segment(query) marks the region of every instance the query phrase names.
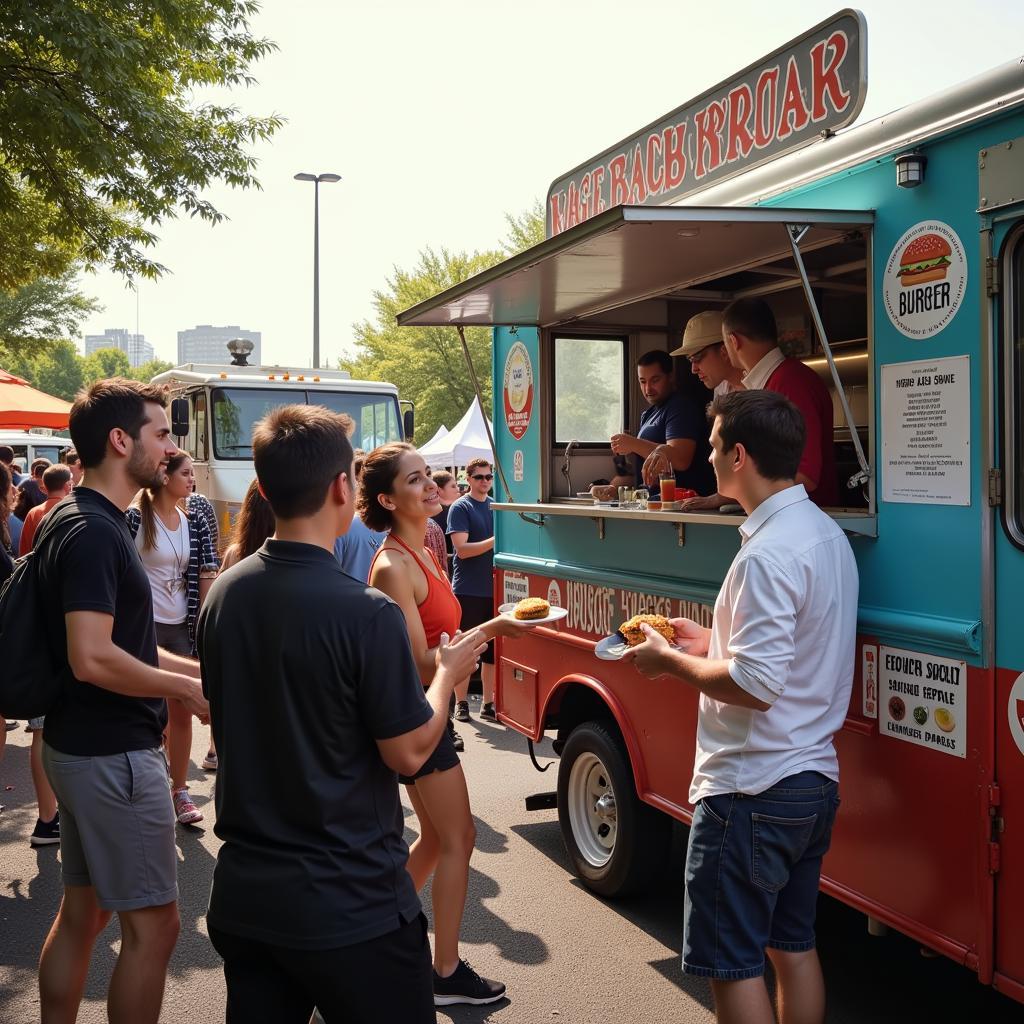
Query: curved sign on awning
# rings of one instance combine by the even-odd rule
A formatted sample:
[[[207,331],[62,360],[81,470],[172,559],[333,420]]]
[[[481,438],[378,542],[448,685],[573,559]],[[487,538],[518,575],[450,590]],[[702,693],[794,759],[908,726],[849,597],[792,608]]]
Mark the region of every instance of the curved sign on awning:
[[[847,8],[752,65],[555,180],[549,188],[546,207],[546,233],[549,238],[617,205],[667,204],[827,136],[855,121],[864,104],[867,82],[866,24],[861,13]]]

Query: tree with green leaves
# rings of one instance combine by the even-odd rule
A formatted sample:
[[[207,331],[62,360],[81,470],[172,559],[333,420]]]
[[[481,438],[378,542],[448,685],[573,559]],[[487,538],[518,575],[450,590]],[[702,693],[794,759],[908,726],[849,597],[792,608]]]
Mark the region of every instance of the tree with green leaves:
[[[65,339],[52,345],[48,351],[33,362],[31,383],[40,390],[70,402],[74,400],[75,396],[85,381],[83,370],[86,360],[79,356],[74,343]]]
[[[0,287],[10,290],[41,276],[59,276],[78,256],[89,264],[105,263],[127,276],[157,277],[163,268],[143,252],[156,241],[155,228],[180,211],[216,224],[224,216],[203,193],[216,180],[239,188],[258,187],[250,145],[273,135],[282,119],[243,115],[235,105],[205,98],[211,88],[251,85],[250,67],[274,48],[270,41],[251,35],[249,20],[259,8],[255,0],[148,0],[144,5],[101,0],[8,0],[0,6]]]
[[[78,290],[76,278],[77,268],[73,266],[57,276],[37,278],[18,288],[10,290],[0,289],[0,365],[7,365],[11,356],[18,354],[30,358],[40,354],[55,341],[79,334],[81,323],[88,315],[101,311],[102,307],[96,300],[87,297]]]
[[[499,263],[502,259],[544,238],[544,212],[539,202],[519,216],[506,215],[510,233],[496,249],[468,254],[428,248],[421,252],[418,265],[410,272],[396,267],[387,282],[387,289],[373,292],[377,323],[366,321],[354,325],[358,352],[354,357],[340,359],[339,366],[361,379],[388,381],[397,385],[401,397],[413,401],[416,407],[416,441],[423,444],[444,424],[450,429],[472,403],[474,392],[456,328],[446,327],[398,328],[398,313]],[[492,416],[492,329],[479,327],[465,329],[467,344],[480,383],[486,415]]]
[[[114,377],[129,377],[132,372],[128,355],[119,348],[102,348],[85,357],[82,364],[83,381],[86,385],[91,384],[98,380],[108,379]]]
[[[157,375],[173,368],[174,364],[168,361],[159,359],[153,359],[130,369],[129,376],[133,379],[148,382]]]

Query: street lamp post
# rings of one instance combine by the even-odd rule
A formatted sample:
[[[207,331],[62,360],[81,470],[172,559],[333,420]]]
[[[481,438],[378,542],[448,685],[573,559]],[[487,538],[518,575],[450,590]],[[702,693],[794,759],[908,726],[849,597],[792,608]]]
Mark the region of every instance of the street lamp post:
[[[314,182],[314,278],[313,301],[313,368],[318,370],[320,353],[319,338],[319,186],[320,182],[333,183],[341,180],[341,176],[333,173],[323,173],[316,175],[303,172],[294,175],[295,180]]]

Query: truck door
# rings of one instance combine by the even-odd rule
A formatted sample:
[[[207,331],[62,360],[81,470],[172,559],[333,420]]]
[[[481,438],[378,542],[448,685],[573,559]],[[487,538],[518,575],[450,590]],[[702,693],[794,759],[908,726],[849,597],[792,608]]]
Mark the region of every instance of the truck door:
[[[997,294],[993,298],[995,373],[1000,386],[995,391],[996,442],[1003,500],[994,510],[995,590],[995,649],[996,683],[995,703],[996,769],[999,805],[993,808],[993,848],[995,879],[995,985],[1024,1000],[1024,931],[1021,927],[1021,912],[1024,907],[1024,631],[1021,624],[1021,610],[1024,603],[1024,445],[1022,413],[1024,390],[1024,209],[1016,218],[995,226],[992,248],[1000,271]],[[993,484],[992,503],[999,502],[997,482]]]

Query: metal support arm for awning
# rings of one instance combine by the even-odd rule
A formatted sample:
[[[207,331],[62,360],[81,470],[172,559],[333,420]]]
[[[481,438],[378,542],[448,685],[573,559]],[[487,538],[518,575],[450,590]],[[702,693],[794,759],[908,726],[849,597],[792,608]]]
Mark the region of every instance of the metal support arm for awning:
[[[863,450],[840,377],[817,305],[799,247],[799,243],[809,229],[809,225],[795,224],[787,224],[786,228],[794,260],[816,330],[825,353],[847,426],[851,435],[860,469],[847,482],[848,489],[867,483],[871,480],[871,471]]]
[[[482,412],[484,408],[480,387],[466,339],[463,325],[455,324],[456,328],[460,338],[464,359],[468,369],[476,397]],[[484,414],[483,418],[496,469],[509,503],[515,504],[515,500],[508,485],[494,440],[492,428],[490,420]],[[525,521],[538,526],[544,526],[543,519],[519,512],[519,516]]]

